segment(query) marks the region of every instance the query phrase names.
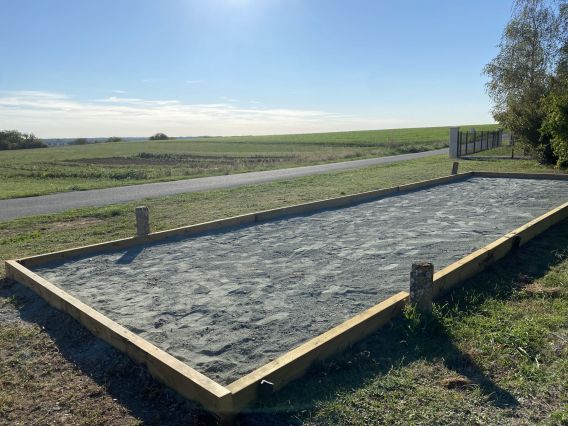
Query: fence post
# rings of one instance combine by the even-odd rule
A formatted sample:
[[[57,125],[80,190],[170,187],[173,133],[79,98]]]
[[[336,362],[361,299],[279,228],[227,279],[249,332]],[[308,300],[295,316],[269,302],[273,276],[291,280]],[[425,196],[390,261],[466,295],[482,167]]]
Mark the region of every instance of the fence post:
[[[451,127],[450,130],[450,136],[449,157],[451,158],[459,158],[458,147],[459,127]]]
[[[412,268],[410,276],[410,296],[409,300],[410,304],[416,307],[419,312],[429,313],[432,311],[433,289],[433,272],[434,268],[432,263],[427,262],[412,263]]]
[[[149,215],[149,211],[148,207],[144,206],[140,206],[135,208],[136,224],[136,230],[137,236],[144,236],[149,234],[150,232]]]

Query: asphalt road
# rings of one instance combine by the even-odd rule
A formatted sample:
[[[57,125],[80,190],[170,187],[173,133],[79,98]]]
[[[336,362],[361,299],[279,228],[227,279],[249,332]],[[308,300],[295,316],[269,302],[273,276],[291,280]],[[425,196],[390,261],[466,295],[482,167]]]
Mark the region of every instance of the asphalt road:
[[[444,154],[448,154],[448,148],[438,150],[384,157],[325,164],[267,171],[253,172],[231,175],[215,176],[182,180],[82,191],[59,193],[41,196],[0,200],[0,220],[7,220],[36,215],[54,213],[76,208],[101,206],[175,194],[237,187],[250,184],[256,184],[289,179],[311,175],[338,171],[355,169]]]

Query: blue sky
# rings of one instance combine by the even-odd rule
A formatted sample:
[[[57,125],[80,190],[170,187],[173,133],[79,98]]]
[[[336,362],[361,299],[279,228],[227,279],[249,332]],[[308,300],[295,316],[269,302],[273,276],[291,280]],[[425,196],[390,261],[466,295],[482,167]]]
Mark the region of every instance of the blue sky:
[[[161,131],[174,135],[216,135],[286,133],[427,126],[492,122],[489,99],[485,92],[482,68],[496,53],[496,47],[511,10],[511,1],[411,0],[388,1],[372,0],[105,0],[89,1],[67,0],[0,0],[2,23],[0,30],[0,129],[12,128],[46,137],[110,136],[145,135]]]

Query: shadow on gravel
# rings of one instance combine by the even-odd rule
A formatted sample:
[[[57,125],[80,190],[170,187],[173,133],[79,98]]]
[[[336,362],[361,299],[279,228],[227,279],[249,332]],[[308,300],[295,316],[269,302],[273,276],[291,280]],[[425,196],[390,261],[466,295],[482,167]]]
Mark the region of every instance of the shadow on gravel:
[[[398,319],[382,330],[354,347],[343,355],[314,367],[304,379],[294,382],[277,394],[262,401],[237,418],[236,423],[243,425],[285,425],[301,423],[301,419],[317,402],[332,399],[340,392],[356,390],[368,382],[387,374],[392,368],[407,365],[417,360],[436,361],[442,360],[446,367],[464,377],[479,388],[493,405],[500,408],[515,408],[518,404],[514,396],[491,381],[467,354],[460,351],[435,317],[428,318],[417,328],[407,316]],[[144,368],[93,335],[69,316],[53,309],[31,291],[16,282],[0,287],[0,298],[15,297],[18,301],[18,312],[21,319],[40,325],[56,343],[62,355],[87,375],[106,388],[109,394],[145,424],[175,425],[216,424],[212,417],[153,379]],[[439,305],[448,304],[466,312],[473,312],[488,298],[508,299],[519,281],[543,276],[550,267],[563,259],[562,254],[568,245],[568,221],[553,228],[468,282],[445,299],[438,301]]]

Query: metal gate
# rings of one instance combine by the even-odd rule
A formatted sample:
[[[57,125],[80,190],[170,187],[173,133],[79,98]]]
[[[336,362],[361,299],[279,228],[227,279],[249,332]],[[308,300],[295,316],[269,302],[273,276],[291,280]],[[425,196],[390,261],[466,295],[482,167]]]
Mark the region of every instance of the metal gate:
[[[474,154],[483,151],[501,146],[502,142],[502,130],[490,131],[477,131],[474,129],[469,131],[459,131],[457,143],[457,156],[461,157]]]

